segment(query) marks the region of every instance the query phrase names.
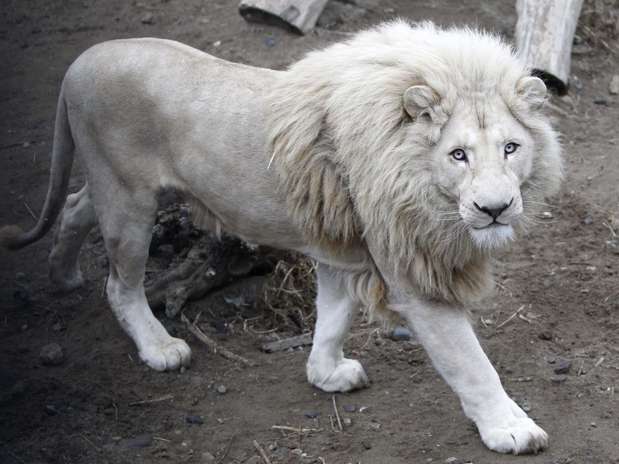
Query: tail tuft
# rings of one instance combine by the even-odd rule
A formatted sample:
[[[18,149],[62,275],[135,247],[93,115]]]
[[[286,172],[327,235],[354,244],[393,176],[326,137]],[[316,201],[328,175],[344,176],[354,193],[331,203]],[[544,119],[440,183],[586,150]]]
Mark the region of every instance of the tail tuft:
[[[19,226],[15,225],[9,225],[0,228],[0,248],[11,250],[22,248],[22,237],[25,233]]]

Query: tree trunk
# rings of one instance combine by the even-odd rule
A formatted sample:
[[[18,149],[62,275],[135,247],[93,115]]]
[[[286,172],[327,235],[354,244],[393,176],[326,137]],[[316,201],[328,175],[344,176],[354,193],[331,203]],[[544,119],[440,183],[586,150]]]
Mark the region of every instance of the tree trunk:
[[[328,0],[242,0],[239,7],[240,14],[248,21],[269,23],[279,25],[284,25],[288,28],[300,34],[304,34],[310,31],[314,26]]]
[[[518,15],[518,21],[516,27],[516,44],[520,54],[532,69],[534,74],[542,78],[548,86],[556,89],[559,94],[565,94],[567,90],[571,60],[572,42],[583,0],[517,0],[516,8]]]

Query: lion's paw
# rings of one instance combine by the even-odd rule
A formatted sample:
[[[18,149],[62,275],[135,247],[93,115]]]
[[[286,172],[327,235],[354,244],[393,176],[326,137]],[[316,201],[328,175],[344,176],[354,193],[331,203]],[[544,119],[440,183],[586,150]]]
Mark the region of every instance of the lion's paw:
[[[517,454],[536,453],[544,449],[548,446],[548,435],[543,429],[536,425],[534,421],[526,416],[526,413],[524,417],[512,417],[503,423],[479,428],[481,439],[488,448],[496,452]]]
[[[157,371],[174,370],[184,366],[188,366],[191,359],[191,350],[185,341],[177,338],[169,337],[164,341],[143,346],[139,353],[140,357],[148,366]]]
[[[367,386],[369,382],[368,378],[360,362],[355,360],[345,358],[338,362],[334,369],[327,370],[317,362],[309,361],[307,367],[307,374],[309,382],[315,386],[326,392],[346,392]]]

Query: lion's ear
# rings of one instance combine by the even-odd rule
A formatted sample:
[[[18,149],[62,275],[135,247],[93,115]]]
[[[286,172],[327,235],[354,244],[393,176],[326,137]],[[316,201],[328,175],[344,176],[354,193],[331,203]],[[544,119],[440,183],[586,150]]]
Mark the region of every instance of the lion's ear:
[[[516,90],[519,96],[534,110],[541,108],[546,100],[547,90],[545,83],[540,78],[532,76],[528,76],[520,79],[516,85]]]
[[[403,98],[403,106],[408,115],[414,120],[415,120],[421,117],[433,118],[433,112],[432,108],[440,102],[440,98],[436,92],[433,89],[426,85],[417,85],[409,87],[404,93]]]

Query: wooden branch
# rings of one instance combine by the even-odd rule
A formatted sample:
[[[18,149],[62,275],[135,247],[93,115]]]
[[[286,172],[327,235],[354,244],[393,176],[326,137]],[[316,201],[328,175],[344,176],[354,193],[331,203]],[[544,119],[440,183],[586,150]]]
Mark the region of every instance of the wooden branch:
[[[286,26],[296,32],[302,34],[309,32],[314,26],[326,4],[328,0],[242,0],[239,6],[239,12],[248,22],[260,22]]]
[[[181,313],[181,320],[192,334],[207,346],[214,353],[218,354],[227,359],[232,361],[239,362],[250,367],[255,367],[257,364],[222,347],[209,337],[198,327],[190,322],[185,315]]]
[[[518,17],[515,36],[517,48],[524,59],[526,64],[532,68],[533,72],[544,80],[548,86],[556,89],[559,94],[566,94],[570,72],[572,43],[583,0],[517,0],[516,6]]]
[[[261,348],[264,352],[270,353],[275,352],[282,351],[300,346],[311,345],[312,343],[312,335],[308,333],[298,336],[292,337],[263,344]]]

